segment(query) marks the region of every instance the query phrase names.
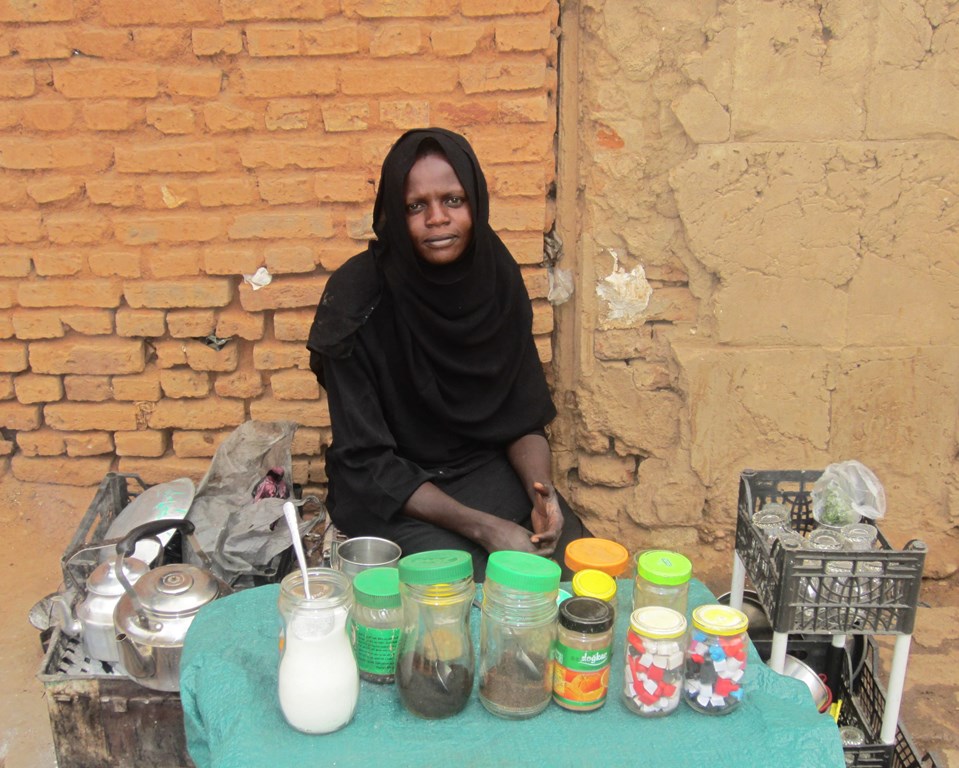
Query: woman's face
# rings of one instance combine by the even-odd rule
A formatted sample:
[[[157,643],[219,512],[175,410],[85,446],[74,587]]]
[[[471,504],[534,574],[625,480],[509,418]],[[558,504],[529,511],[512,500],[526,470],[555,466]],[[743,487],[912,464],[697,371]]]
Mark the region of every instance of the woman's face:
[[[404,186],[404,203],[408,231],[417,255],[425,261],[435,265],[444,265],[456,261],[465,251],[471,240],[473,227],[471,211],[466,193],[450,163],[442,155],[428,154],[415,161],[406,178]]]

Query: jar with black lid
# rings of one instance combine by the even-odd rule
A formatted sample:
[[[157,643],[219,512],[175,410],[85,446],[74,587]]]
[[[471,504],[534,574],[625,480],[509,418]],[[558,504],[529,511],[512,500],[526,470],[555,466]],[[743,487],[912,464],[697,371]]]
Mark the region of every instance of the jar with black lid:
[[[560,606],[557,639],[553,649],[553,700],[559,705],[569,710],[583,712],[595,710],[604,704],[608,695],[613,627],[613,612],[609,603],[594,597],[577,596],[567,599]]]

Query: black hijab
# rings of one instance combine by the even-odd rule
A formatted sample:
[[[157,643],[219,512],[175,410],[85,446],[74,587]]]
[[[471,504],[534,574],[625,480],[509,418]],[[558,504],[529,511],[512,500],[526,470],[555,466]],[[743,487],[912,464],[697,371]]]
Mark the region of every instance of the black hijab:
[[[349,356],[355,334],[376,307],[385,290],[390,296],[402,353],[418,390],[437,416],[461,428],[482,423],[500,414],[509,398],[508,412],[524,412],[547,421],[555,414],[538,359],[532,365],[532,310],[518,265],[489,224],[489,197],[485,178],[471,146],[462,136],[440,128],[408,131],[393,146],[384,161],[374,209],[375,242],[331,276],[318,307],[307,345],[312,352],[335,358]],[[438,147],[453,168],[467,195],[473,221],[472,241],[457,261],[437,267],[422,260],[416,253],[407,229],[404,194],[404,182],[425,141]]]

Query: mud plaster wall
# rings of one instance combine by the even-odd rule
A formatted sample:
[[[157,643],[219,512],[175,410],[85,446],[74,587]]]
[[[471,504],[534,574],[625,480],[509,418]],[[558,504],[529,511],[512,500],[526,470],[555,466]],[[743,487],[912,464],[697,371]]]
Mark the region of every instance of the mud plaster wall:
[[[857,458],[875,471],[888,493],[888,514],[881,527],[897,547],[917,536],[931,544],[926,574],[943,575],[958,567],[959,479],[956,462],[959,367],[959,4],[946,2],[855,0],[608,2],[586,0],[562,5],[559,232],[565,245],[556,267],[573,273],[575,296],[557,310],[556,358],[561,414],[554,440],[571,499],[597,533],[612,535],[633,546],[666,545],[723,564],[731,548],[740,470],[821,468],[833,461]]]

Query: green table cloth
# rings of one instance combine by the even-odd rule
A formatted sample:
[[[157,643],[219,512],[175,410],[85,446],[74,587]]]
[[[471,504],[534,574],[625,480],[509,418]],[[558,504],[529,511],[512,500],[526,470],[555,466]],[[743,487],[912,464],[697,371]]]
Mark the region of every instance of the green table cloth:
[[[641,768],[735,768],[762,767],[843,768],[844,758],[837,727],[829,716],[819,714],[804,683],[776,674],[763,664],[751,644],[744,679],[744,703],[733,713],[716,717],[697,713],[684,704],[670,716],[648,719],[632,714],[620,700],[624,668],[623,650],[631,601],[631,582],[620,581],[610,696],[603,708],[587,713],[571,712],[552,704],[537,717],[514,722],[491,715],[480,703],[476,687],[465,710],[451,719],[427,721],[406,712],[393,685],[362,684],[354,721],[337,733],[306,736],[288,726],[278,705],[277,689],[279,613],[277,609],[278,585],[259,586],[218,600],[201,609],[188,631],[181,661],[181,693],[188,750],[198,768],[293,768],[323,766],[366,768],[373,766],[431,768],[595,768],[601,766],[637,766]],[[694,579],[690,589],[690,608],[716,600],[704,585]],[[478,650],[479,610],[472,611],[473,642]]]

